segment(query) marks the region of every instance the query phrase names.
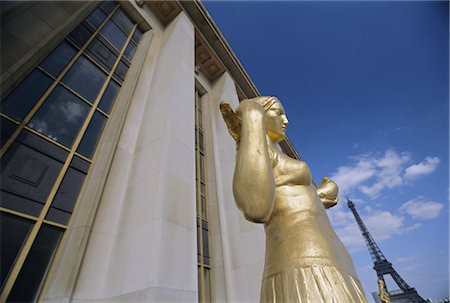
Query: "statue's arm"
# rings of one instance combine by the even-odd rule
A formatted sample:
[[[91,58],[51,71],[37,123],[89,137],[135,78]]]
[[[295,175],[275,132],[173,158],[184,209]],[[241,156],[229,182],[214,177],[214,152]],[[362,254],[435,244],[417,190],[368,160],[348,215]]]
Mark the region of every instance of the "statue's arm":
[[[266,138],[266,131],[264,119],[265,115],[264,109],[254,101],[245,100],[239,105],[237,113],[241,121],[241,126],[240,143],[237,152],[235,169],[233,183],[233,190],[236,202],[238,207],[249,221],[260,223],[267,222],[272,212],[275,194],[275,184],[272,167],[269,155]]]

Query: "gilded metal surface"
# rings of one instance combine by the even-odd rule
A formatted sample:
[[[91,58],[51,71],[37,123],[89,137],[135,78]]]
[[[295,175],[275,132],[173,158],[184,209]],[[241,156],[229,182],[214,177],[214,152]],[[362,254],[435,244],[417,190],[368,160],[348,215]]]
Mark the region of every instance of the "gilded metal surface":
[[[243,100],[234,113],[226,102],[222,102],[221,111],[232,136],[238,143],[233,184],[233,190],[237,206],[242,212],[247,220],[264,224],[266,235],[266,246],[265,265],[261,293],[261,302],[308,302],[312,303],[329,302],[367,302],[358,279],[350,256],[332,228],[324,208],[337,204],[337,185],[326,177],[318,189],[312,184],[312,176],[306,163],[289,157],[283,153],[278,143],[286,137],[285,133],[288,121],[283,107],[276,97],[258,97],[253,99]]]
[[[388,292],[386,290],[384,280],[380,279],[378,280],[379,294],[380,302],[383,303],[391,303],[390,297]]]

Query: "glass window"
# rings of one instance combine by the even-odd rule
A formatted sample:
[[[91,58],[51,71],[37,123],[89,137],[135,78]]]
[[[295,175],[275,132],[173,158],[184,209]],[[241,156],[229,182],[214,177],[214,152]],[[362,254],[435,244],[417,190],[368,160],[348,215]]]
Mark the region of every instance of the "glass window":
[[[48,72],[55,77],[57,77],[69,61],[74,57],[77,52],[68,42],[64,41],[39,65]]]
[[[126,74],[128,70],[128,66],[121,60],[118,65],[115,71],[114,75],[115,75],[121,79],[123,81],[125,78]]]
[[[35,70],[14,90],[4,99],[1,105],[1,111],[6,114],[19,121],[23,120],[26,115],[43,94],[53,81],[52,79],[39,70]]]
[[[1,137],[0,142],[0,146],[1,148],[4,144],[9,138],[13,133],[16,130],[17,126],[16,124],[12,122],[1,116],[0,117]]]
[[[210,269],[208,268],[204,268],[204,284],[205,296],[205,300],[206,302],[210,302],[211,301],[210,288],[211,288],[210,283]]]
[[[113,53],[111,49],[105,46],[105,45],[102,41],[97,38],[95,38],[89,45],[87,48],[88,53],[92,54],[94,60],[104,67],[106,70],[110,71],[117,59],[117,56]]]
[[[89,101],[94,102],[102,86],[106,79],[106,75],[96,66],[85,57],[81,56],[75,63],[73,66],[62,80],[66,84],[76,91],[78,93]]]
[[[1,251],[0,258],[1,262],[0,279],[0,287],[2,287],[17,256],[33,224],[33,221],[5,213],[1,212],[0,215],[0,243]]]
[[[104,20],[105,20],[106,16],[100,9],[96,9],[87,19],[87,22],[95,29],[97,29]]]
[[[203,132],[201,129],[199,132],[199,146],[201,151],[203,151],[204,147]]]
[[[128,36],[133,28],[133,23],[121,9],[120,9],[116,11],[112,17],[112,18],[116,23],[116,24],[120,26],[120,28],[124,30]]]
[[[112,17],[116,24],[120,26],[120,28],[124,30],[127,35],[129,35],[133,27],[133,23],[132,22],[125,14],[121,9],[120,9],[116,11],[116,12]]]
[[[94,115],[80,144],[77,150],[77,152],[87,157],[88,158],[92,158],[94,152],[106,121],[106,117],[102,114],[100,112],[96,111]]]
[[[136,45],[132,42],[130,40],[130,42],[126,49],[124,53],[124,57],[130,61],[130,63],[132,59],[136,50]]]
[[[62,150],[49,142],[33,134],[30,135],[36,137],[36,141],[26,140],[27,145],[16,142],[12,145],[1,159],[2,174],[1,175],[1,198],[0,204],[2,207],[14,210],[35,216],[38,216],[62,167],[63,163],[57,160],[52,154],[59,156],[67,156],[67,152]],[[50,148],[59,150],[62,155],[58,155],[58,152],[42,153],[38,150],[45,150]]]
[[[57,246],[63,233],[62,229],[44,224],[41,228],[20,272],[8,298],[8,301],[13,302],[33,302],[42,285],[42,281],[47,271]]]
[[[200,162],[199,160],[200,168],[200,181],[204,182],[205,178],[204,173],[204,158],[201,154],[200,156]]]
[[[29,123],[28,126],[45,135],[48,137],[69,147],[71,146],[81,127],[88,113],[90,106],[81,100],[73,94],[61,86],[57,86],[33,118]]]
[[[77,199],[86,174],[77,170],[70,166],[60,186],[46,218],[48,220],[67,225],[69,221],[74,206]]]
[[[100,31],[107,40],[119,50],[121,50],[126,41],[127,37],[125,35],[112,21],[108,21],[105,25]]]
[[[71,167],[85,174],[87,174],[88,171],[90,166],[90,163],[83,159],[77,156],[74,156],[70,165],[70,167]]]
[[[137,27],[132,37],[133,41],[137,43],[138,43],[141,38],[142,35],[142,31],[138,28]]]
[[[104,1],[100,6],[100,7],[105,13],[109,15],[115,7],[116,5],[117,4],[113,1]]]
[[[203,195],[201,195],[201,208],[202,218],[205,218],[206,220],[206,197]]]
[[[204,259],[204,263],[208,265],[210,264],[209,251],[208,234],[208,230],[206,229],[202,229],[203,253]]]
[[[100,109],[109,114],[119,91],[120,87],[114,80],[110,80],[110,83],[109,83],[107,88],[100,101],[99,106]]]
[[[78,26],[69,34],[68,38],[78,46],[80,47],[84,45],[91,36],[93,32],[89,26],[84,22]]]

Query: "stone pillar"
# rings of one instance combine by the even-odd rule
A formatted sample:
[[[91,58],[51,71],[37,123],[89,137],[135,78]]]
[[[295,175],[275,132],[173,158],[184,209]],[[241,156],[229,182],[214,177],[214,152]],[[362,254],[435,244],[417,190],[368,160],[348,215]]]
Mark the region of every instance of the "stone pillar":
[[[97,301],[138,301],[142,302],[165,301],[197,301],[196,218],[195,187],[194,106],[194,27],[184,13],[180,13],[164,31],[156,33],[145,62],[131,104],[107,180],[73,297],[73,302]]]
[[[219,285],[215,289],[216,300],[229,302],[240,301],[258,301],[264,264],[265,238],[263,226],[246,221],[235,205],[232,189],[232,183],[235,161],[235,143],[229,134],[220,112],[219,105],[222,100],[226,100],[234,108],[238,107],[239,102],[234,81],[227,72],[213,85],[210,95],[210,110],[209,114],[211,118],[215,171],[215,181],[217,189],[217,205],[210,205],[218,215],[218,226],[213,231],[213,261],[215,265],[213,269],[213,279],[214,285]],[[219,289],[222,284],[226,289]]]

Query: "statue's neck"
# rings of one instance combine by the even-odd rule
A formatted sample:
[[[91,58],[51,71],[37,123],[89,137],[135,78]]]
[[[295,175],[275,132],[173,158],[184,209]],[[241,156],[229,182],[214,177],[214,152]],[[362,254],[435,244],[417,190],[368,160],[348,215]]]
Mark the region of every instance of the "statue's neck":
[[[267,135],[266,138],[267,138],[267,142],[268,146],[273,152],[282,154],[283,152],[278,142],[271,138]]]

